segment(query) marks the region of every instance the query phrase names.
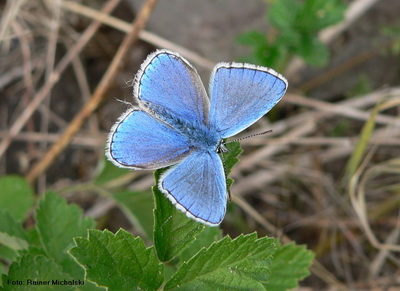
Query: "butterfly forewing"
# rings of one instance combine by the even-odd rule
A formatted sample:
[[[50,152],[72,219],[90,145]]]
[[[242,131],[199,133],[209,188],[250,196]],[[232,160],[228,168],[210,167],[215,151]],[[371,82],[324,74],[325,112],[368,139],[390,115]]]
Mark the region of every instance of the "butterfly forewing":
[[[208,123],[209,105],[209,100],[206,91],[196,70],[184,59],[175,53],[164,50],[160,50],[150,55],[143,64],[135,80],[134,90],[134,94],[138,99],[140,105],[153,110],[159,114],[168,115],[176,119],[180,119],[194,123],[201,122],[205,124]]]
[[[211,76],[210,87],[211,104],[210,105],[210,124],[225,138],[230,137],[240,132],[255,122],[268,112],[283,96],[287,88],[287,82],[285,78],[271,69],[248,64],[230,63],[219,63],[215,68]]]

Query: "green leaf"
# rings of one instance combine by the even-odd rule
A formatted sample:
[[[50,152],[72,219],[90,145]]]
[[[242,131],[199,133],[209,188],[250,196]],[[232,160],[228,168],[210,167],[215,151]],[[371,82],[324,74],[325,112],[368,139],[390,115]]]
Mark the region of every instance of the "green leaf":
[[[276,0],[272,2],[272,3],[268,11],[267,16],[268,21],[276,28],[283,31],[288,30],[293,30],[298,12],[302,6],[302,3],[298,1],[288,0]]]
[[[255,31],[250,31],[240,34],[236,39],[236,41],[240,44],[248,45],[256,48],[261,47],[265,47],[267,46],[266,37],[265,35],[259,32]]]
[[[26,180],[20,177],[16,176],[8,176],[0,178],[0,209],[4,210],[8,210],[11,215],[18,221],[22,221],[26,216],[28,212],[34,203],[34,194],[30,186]]]
[[[243,151],[241,147],[239,142],[231,142],[226,144],[227,149],[228,148],[229,152],[223,154],[222,158],[224,166],[225,174],[227,178],[227,184],[228,190],[234,182],[232,178],[228,178],[228,176],[232,169],[234,165],[238,163],[239,159],[238,157]]]
[[[329,58],[329,53],[325,45],[316,37],[308,35],[303,37],[299,46],[297,52],[308,64],[315,66],[321,66],[326,64]]]
[[[154,241],[158,258],[162,261],[169,261],[175,257],[184,249],[193,243],[195,236],[203,230],[205,226],[189,218],[182,212],[177,209],[165,196],[165,195],[158,190],[157,186],[153,186],[153,190],[156,207],[154,211],[154,218],[155,222],[154,233]],[[156,182],[158,182],[160,171],[155,171]]]
[[[20,251],[28,248],[28,243],[29,239],[27,234],[20,223],[15,220],[7,210],[1,209],[0,210],[0,261],[10,264],[12,262],[18,257],[18,251]],[[2,264],[0,264],[0,268],[2,268]]]
[[[135,289],[146,290],[154,290],[160,287],[162,283],[164,274],[163,266],[157,259],[153,247],[146,248],[143,241],[140,237],[135,238],[126,231],[121,229],[115,235],[109,231],[89,230],[88,239],[80,238],[75,238],[76,247],[73,247],[69,252],[86,270],[86,279],[87,279],[101,286],[108,287],[108,290],[131,290]]]
[[[297,49],[301,44],[302,39],[302,35],[299,31],[292,30],[288,31],[284,31],[281,33],[279,35],[276,39],[275,45],[279,47],[279,49],[285,49],[285,48],[291,52],[291,53],[295,53]]]
[[[219,228],[206,226],[204,230],[201,233],[196,236],[192,244],[181,253],[179,257],[182,262],[187,261],[197,253],[203,248],[207,248],[213,243],[221,239],[222,239],[222,230]]]
[[[305,0],[302,8],[298,11],[297,20],[296,22],[298,27],[300,27],[301,31],[308,33],[314,33],[322,29],[335,24],[339,22],[344,19],[344,13],[347,7],[342,0]]]
[[[29,243],[31,247],[34,246],[38,248],[42,248],[42,243],[41,243],[38,231],[36,228],[32,228],[28,230],[27,229],[27,234]]]
[[[69,285],[63,285],[56,282],[54,280],[65,281],[63,280],[71,281],[72,279],[69,274],[64,273],[61,266],[57,264],[52,260],[41,255],[25,254],[18,263],[16,261],[10,266],[8,274],[3,276],[3,283],[6,290],[60,290],[74,290],[73,286]],[[78,285],[78,280],[75,280],[76,285]],[[42,285],[36,285],[41,281]],[[16,282],[22,284],[11,284]]]
[[[179,288],[186,290],[210,290],[213,288],[217,290],[265,290],[263,283],[268,282],[269,272],[269,267],[271,263],[272,257],[276,250],[276,244],[274,239],[264,237],[257,240],[257,235],[255,233],[247,235],[241,235],[233,240],[228,235],[221,240],[212,244],[208,249],[203,249],[187,262],[183,263],[178,270],[165,285],[165,290]]]
[[[153,213],[154,205],[153,196],[148,192],[121,191],[114,193],[113,197],[117,202],[120,207],[126,216],[135,228],[142,236],[147,238],[147,241],[151,241],[153,237],[153,226],[154,222]]]
[[[228,148],[229,152],[224,154],[224,159],[226,175],[228,175],[233,167],[233,166],[237,164],[239,160],[238,156],[243,152],[242,148],[240,147],[240,143],[238,142],[229,142],[231,143],[227,143],[226,146]]]
[[[275,68],[285,54],[286,52],[283,48],[273,45],[269,44],[268,40],[264,34],[255,31],[251,31],[239,35],[236,40],[238,43],[252,47],[253,54],[249,57],[241,58],[241,61],[244,62],[251,63],[263,66],[271,67]]]
[[[291,58],[295,55],[299,55],[308,63],[312,65],[319,66],[327,63],[328,57],[328,52],[325,46],[318,39],[317,35],[320,30],[337,23],[344,19],[344,13],[347,7],[342,0],[270,0],[270,4],[267,14],[267,20],[269,24],[275,28],[272,32],[266,33],[261,33],[254,31],[240,35],[237,41],[242,44],[249,45],[253,48],[252,56],[247,58],[261,65],[272,67],[279,71],[285,69]]]
[[[3,245],[4,246],[0,246],[0,266],[1,268],[1,263],[5,263],[6,265],[14,261],[18,256],[18,252],[14,250],[13,249]]]
[[[0,232],[0,245],[3,245],[7,247],[16,251],[17,251],[29,248],[28,247],[28,243],[24,240],[17,237],[15,237],[3,232]]]
[[[0,256],[3,260],[11,262],[15,260],[18,255],[17,251],[28,248],[28,241],[31,242],[26,232],[23,228],[21,224],[14,219],[7,210],[0,210],[0,236],[4,238],[0,240],[0,245],[2,245],[0,248]]]
[[[54,193],[47,193],[44,199],[39,202],[39,206],[36,212],[37,225],[36,226],[42,246],[48,257],[52,258],[58,263],[63,266],[64,270],[69,273],[75,278],[82,276],[82,270],[78,269],[73,259],[68,255],[67,251],[73,244],[73,237],[82,236],[86,235],[87,229],[94,227],[94,222],[92,218],[82,218],[82,211],[77,205],[68,205],[66,201]]]
[[[280,246],[274,255],[270,269],[271,272],[269,282],[265,285],[268,291],[279,291],[292,289],[298,287],[298,282],[310,274],[309,271],[309,267],[311,266],[314,254],[303,246],[298,246],[292,243],[284,246]]]
[[[0,209],[0,232],[3,232],[16,237],[20,238],[27,241],[28,237],[26,232],[23,228],[21,224],[14,219],[8,211]]]

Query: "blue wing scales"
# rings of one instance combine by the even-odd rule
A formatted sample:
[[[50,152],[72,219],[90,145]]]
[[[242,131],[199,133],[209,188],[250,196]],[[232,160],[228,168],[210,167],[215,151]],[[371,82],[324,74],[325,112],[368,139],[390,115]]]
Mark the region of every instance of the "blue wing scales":
[[[227,199],[226,182],[222,162],[217,153],[204,151],[198,151],[193,153],[180,164],[166,171],[160,179],[159,188],[175,205],[189,217],[205,224],[212,226],[216,226],[223,220],[226,210]]]
[[[140,105],[155,111],[161,115],[169,114],[175,118],[196,123],[208,124],[209,104],[209,100],[206,91],[196,70],[186,60],[176,53],[165,50],[159,50],[149,56],[143,64],[135,80],[134,90],[134,94],[138,99]],[[162,109],[162,114],[156,110]]]
[[[190,154],[190,145],[188,139],[168,125],[162,122],[148,113],[137,109],[130,109],[121,117],[111,130],[107,143],[107,149],[106,153],[109,160],[119,167],[138,169],[157,169],[169,166],[179,162]]]
[[[283,96],[287,88],[287,82],[285,78],[271,69],[247,64],[233,63],[220,63],[215,67],[211,76],[210,87],[210,126],[217,129],[223,138],[230,137],[240,132],[255,122],[268,112]]]

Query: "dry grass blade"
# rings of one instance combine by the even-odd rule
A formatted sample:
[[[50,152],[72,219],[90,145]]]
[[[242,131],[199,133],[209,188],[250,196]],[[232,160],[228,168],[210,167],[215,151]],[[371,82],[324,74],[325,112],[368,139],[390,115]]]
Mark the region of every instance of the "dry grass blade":
[[[99,149],[104,147],[105,140],[104,135],[99,133],[98,135],[78,135],[73,138],[71,142],[72,145],[79,146],[83,148]],[[60,138],[60,134],[49,133],[29,132],[22,132],[14,137],[14,141],[35,142],[39,142],[44,141],[47,143],[53,143],[57,142]],[[0,138],[6,137],[8,133],[4,131],[0,131]]]
[[[342,146],[350,146],[356,144],[357,138],[355,137],[295,137],[289,140],[286,136],[281,138],[268,138],[268,144],[291,145],[305,145],[312,146],[319,145]],[[400,138],[388,138],[383,140],[379,139],[371,139],[369,142],[370,144],[400,146]],[[249,145],[256,146],[260,146],[266,143],[264,140],[253,140],[248,142]]]
[[[363,162],[363,163],[352,177],[349,184],[349,194],[354,209],[368,239],[373,246],[381,250],[396,251],[400,251],[400,245],[387,244],[379,242],[370,225],[368,215],[366,196],[367,182],[380,175],[389,174],[393,174],[400,175],[400,159],[391,160],[379,165],[374,166],[369,169],[366,169],[366,165],[368,161],[372,156],[372,151]],[[399,227],[400,221],[399,222],[396,228]]]
[[[345,19],[340,23],[331,27],[327,28],[320,33],[319,37],[323,43],[328,43],[334,39],[346,30],[358,19],[363,15],[376,4],[380,1],[378,0],[355,0],[357,1],[352,1],[351,5],[350,5],[345,14]]]
[[[360,136],[360,141],[348,163],[347,170],[347,176],[349,179],[349,184],[348,189],[352,205],[367,237],[371,244],[382,251],[400,251],[400,245],[388,244],[379,242],[378,238],[374,233],[369,222],[366,198],[367,183],[381,175],[400,175],[400,159],[393,159],[373,166],[369,168],[367,166],[373,155],[376,150],[376,146],[367,154],[363,161],[362,160],[368,144],[374,129],[375,119],[379,111],[399,106],[400,98],[396,98],[387,101],[375,107],[369,121],[365,124]],[[399,220],[392,234],[397,239],[397,233],[400,226],[400,222]],[[389,189],[393,188],[386,184],[385,188],[389,190]]]
[[[37,92],[28,106],[26,106],[24,110],[18,119],[10,128],[8,136],[5,137],[0,144],[0,157],[4,154],[11,142],[13,137],[18,134],[35,111],[40,105],[47,96],[51,89],[57,82],[63,72],[75,57],[85,46],[95,33],[100,26],[100,22],[93,22],[86,30],[74,47],[65,55],[57,65],[52,73],[48,78],[47,81],[39,91]],[[104,7],[104,11],[109,12],[116,6],[119,0],[110,0]]]
[[[17,0],[13,1],[7,1],[3,16],[1,20],[0,35],[0,41],[2,41],[4,46],[3,45],[3,50],[8,50],[8,44],[7,40],[9,40],[11,36],[6,36],[7,31],[14,20],[16,16],[19,12],[21,8],[21,6],[27,1],[25,0]]]
[[[159,48],[170,49],[168,50],[176,51],[196,65],[212,70],[215,65],[215,63],[186,48],[143,29],[139,34],[140,39]],[[64,1],[62,5],[65,9],[102,22],[103,23],[123,32],[129,32],[130,24],[120,19],[116,18],[104,13],[99,12],[89,7],[80,4],[75,2],[68,1]]]
[[[51,148],[40,162],[31,169],[27,175],[27,180],[33,182],[52,162],[68,144],[72,138],[79,130],[86,119],[99,105],[102,101],[104,94],[108,88],[115,74],[123,64],[123,60],[133,43],[137,40],[139,32],[141,31],[149,18],[154,7],[157,1],[155,0],[147,0],[144,4],[137,17],[133,22],[131,31],[125,38],[118,50],[108,69],[101,80],[92,97],[72,121],[60,139]]]
[[[335,115],[332,111],[337,112],[341,110],[353,111],[357,108],[366,107],[380,102],[384,99],[389,99],[384,103],[389,102],[397,104],[394,100],[398,100],[400,95],[400,88],[391,88],[377,91],[361,97],[343,101],[335,105],[326,105],[317,107],[321,112],[310,112],[299,114],[281,121],[274,123],[272,136],[281,135],[279,141],[285,145],[283,146],[275,143],[269,144],[265,138],[265,146],[246,156],[234,169],[234,175],[238,175],[239,172],[253,168],[261,162],[266,160],[270,157],[288,149],[285,144],[289,144],[304,136],[312,134],[317,124],[321,124],[327,119]],[[238,192],[243,193],[251,192],[253,188],[260,189],[262,183],[270,183],[277,180],[288,169],[288,165],[286,164],[275,168],[271,171],[262,170],[256,171],[251,175],[240,179],[234,186]],[[319,154],[326,163],[337,158],[349,155],[355,145],[351,143],[344,143],[340,145],[332,144],[332,147]],[[377,130],[371,139],[382,141],[391,140],[398,135],[397,127],[393,127],[393,129]],[[304,165],[309,163],[310,154],[305,154],[298,160],[298,164]],[[297,98],[291,102],[303,103],[304,98],[299,99]],[[312,105],[320,102],[309,101],[306,103]],[[390,118],[395,123],[396,119]]]
[[[390,255],[391,251],[387,249],[381,249],[377,256],[375,258],[372,262],[370,266],[370,274],[374,279],[378,276],[381,271],[388,256]],[[385,245],[394,245],[399,242],[400,234],[400,223],[397,224],[397,225],[387,237],[385,241]]]
[[[301,96],[292,94],[287,94],[284,99],[284,102],[287,102],[293,104],[310,107],[328,113],[332,113],[336,115],[358,120],[370,120],[370,114],[354,108],[344,105],[338,104],[334,104],[318,100],[315,100]],[[397,119],[389,116],[381,115],[377,114],[374,118],[375,122],[381,124],[385,124],[400,125],[400,121]]]
[[[376,120],[379,110],[380,106],[378,104],[372,112],[370,117],[364,126],[361,132],[358,144],[357,145],[350,158],[346,167],[346,177],[352,177],[360,164],[373,133],[375,126]]]

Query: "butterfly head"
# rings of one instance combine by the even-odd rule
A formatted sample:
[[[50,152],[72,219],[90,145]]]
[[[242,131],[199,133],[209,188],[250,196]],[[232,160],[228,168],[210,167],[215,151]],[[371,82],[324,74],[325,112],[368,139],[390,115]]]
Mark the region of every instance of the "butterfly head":
[[[226,142],[223,140],[221,140],[217,146],[216,151],[219,155],[221,153],[225,153],[229,152],[229,150],[226,146]]]

